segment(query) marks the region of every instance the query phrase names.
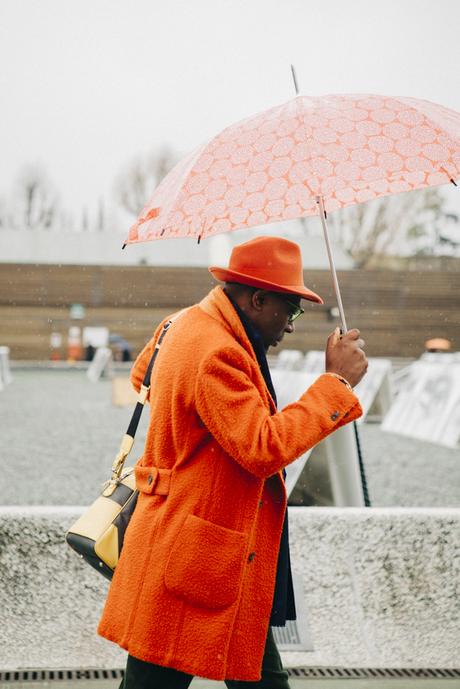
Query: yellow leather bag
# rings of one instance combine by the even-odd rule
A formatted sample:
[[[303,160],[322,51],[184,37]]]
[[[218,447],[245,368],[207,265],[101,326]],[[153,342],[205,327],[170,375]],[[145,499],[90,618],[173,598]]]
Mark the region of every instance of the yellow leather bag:
[[[135,483],[134,468],[124,468],[124,463],[134,444],[134,438],[149,391],[152,369],[164,336],[176,317],[165,324],[156,345],[142,384],[137,402],[127,432],[123,437],[119,451],[113,464],[111,478],[104,486],[101,494],[95,501],[69,529],[66,534],[66,541],[85,561],[107,578],[111,580],[121,553],[125,532],[136,505],[138,494]]]

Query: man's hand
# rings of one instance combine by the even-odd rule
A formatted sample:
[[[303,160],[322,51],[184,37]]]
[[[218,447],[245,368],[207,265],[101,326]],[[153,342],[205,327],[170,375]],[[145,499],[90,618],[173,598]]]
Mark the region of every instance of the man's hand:
[[[364,340],[360,338],[360,331],[356,329],[352,329],[342,336],[340,334],[340,329],[336,328],[334,332],[328,337],[326,349],[326,372],[336,373],[346,379],[352,387],[358,384],[366,372],[368,365],[367,359],[363,350],[365,344]]]

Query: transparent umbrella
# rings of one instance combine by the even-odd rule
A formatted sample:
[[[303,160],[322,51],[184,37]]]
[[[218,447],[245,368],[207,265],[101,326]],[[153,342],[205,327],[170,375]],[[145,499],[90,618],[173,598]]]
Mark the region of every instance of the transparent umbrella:
[[[178,163],[163,180],[129,232],[126,243],[140,242],[171,237],[191,237],[199,240],[219,233],[319,214],[322,221],[343,330],[347,328],[327,230],[326,213],[383,196],[448,183],[455,183],[460,177],[460,114],[440,105],[416,98],[356,94],[312,97],[300,96],[230,126]]]

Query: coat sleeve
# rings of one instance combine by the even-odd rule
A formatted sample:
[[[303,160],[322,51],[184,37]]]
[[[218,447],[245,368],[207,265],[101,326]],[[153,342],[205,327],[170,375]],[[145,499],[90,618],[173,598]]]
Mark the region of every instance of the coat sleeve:
[[[232,348],[225,348],[214,352],[204,360],[198,373],[196,385],[196,401],[198,414],[210,432],[225,451],[248,471],[261,478],[267,478],[285,467],[336,429],[361,416],[362,410],[358,399],[344,384],[334,377],[323,374],[310,386],[297,402],[290,404],[281,411],[271,415],[250,376],[250,369],[248,363],[240,352]]]

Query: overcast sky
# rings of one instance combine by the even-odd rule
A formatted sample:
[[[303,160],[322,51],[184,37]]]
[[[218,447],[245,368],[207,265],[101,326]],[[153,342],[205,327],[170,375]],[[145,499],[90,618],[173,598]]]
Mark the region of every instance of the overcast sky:
[[[460,0],[163,0],[0,0],[0,195],[8,195],[21,168],[25,163],[41,163],[60,192],[63,204],[76,212],[84,204],[94,206],[99,195],[110,200],[115,176],[134,158],[167,142],[180,153],[185,153],[229,124],[294,96],[289,64],[295,63],[303,95],[355,92],[413,96],[428,99],[460,111],[459,65],[460,61]]]

